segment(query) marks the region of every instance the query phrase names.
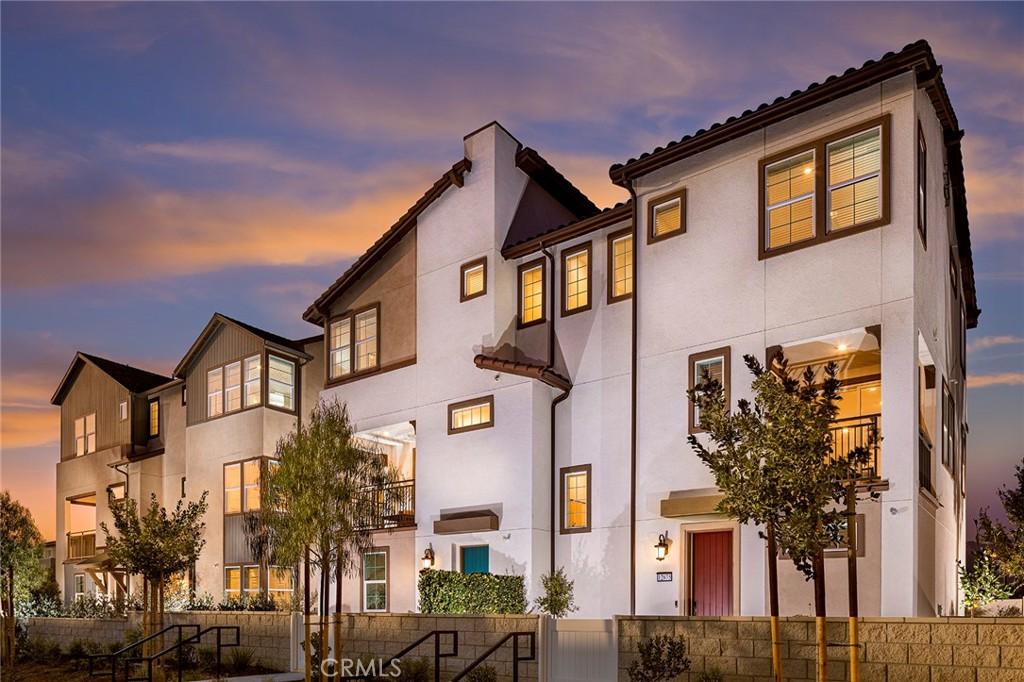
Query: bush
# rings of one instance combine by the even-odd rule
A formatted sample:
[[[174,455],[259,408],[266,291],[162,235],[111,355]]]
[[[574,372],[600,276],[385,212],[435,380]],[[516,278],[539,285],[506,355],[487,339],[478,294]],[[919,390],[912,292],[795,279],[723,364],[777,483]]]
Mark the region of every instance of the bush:
[[[497,682],[498,678],[497,672],[495,668],[489,665],[482,665],[473,669],[466,677],[467,682]]]
[[[277,611],[279,606],[269,595],[259,594],[252,595],[246,594],[240,595],[242,596],[228,598],[220,602],[217,607],[217,610],[224,611],[243,611],[266,612]]]
[[[628,675],[631,682],[666,682],[689,670],[690,662],[686,657],[686,646],[682,637],[674,637],[666,635],[659,635],[654,637],[641,640],[638,646],[639,657],[632,662],[628,670]]]
[[[716,668],[711,668],[711,669],[698,674],[696,678],[696,682],[723,682],[723,673]]]
[[[214,610],[215,603],[213,596],[205,592],[198,594],[193,590],[183,589],[181,590],[173,590],[165,596],[165,610],[175,612],[198,611],[209,611]]]
[[[1019,607],[1012,605],[998,607],[996,615],[998,617],[1020,617],[1022,613],[1021,609]]]
[[[226,663],[226,667],[232,672],[239,673],[244,672],[253,667],[255,656],[255,650],[245,647],[233,647],[228,650]]]
[[[431,664],[429,660],[425,658],[420,658],[416,659],[404,659],[400,661],[399,666],[401,672],[396,679],[400,682],[432,682],[433,678]]]
[[[120,615],[117,610],[113,601],[106,594],[86,594],[73,600],[64,610],[64,616],[70,618],[103,619],[113,618]]]
[[[211,671],[216,667],[216,649],[208,646],[197,647],[196,655],[198,667],[204,670]]]
[[[558,568],[553,574],[542,575],[541,580],[544,595],[536,599],[536,606],[542,612],[557,618],[562,618],[577,610],[573,596],[574,582],[569,580],[565,574],[563,568]]]
[[[421,612],[432,614],[521,614],[526,612],[527,605],[525,581],[524,576],[498,575],[481,573],[467,574],[438,570],[426,570],[421,573],[418,586]]]
[[[59,643],[55,641],[37,637],[32,637],[27,640],[24,646],[20,649],[19,656],[24,660],[35,662],[51,663],[61,659],[62,651]]]
[[[59,617],[63,615],[64,610],[58,594],[56,597],[48,594],[32,594],[27,599],[16,602],[15,607],[16,616],[20,618],[43,617]]]

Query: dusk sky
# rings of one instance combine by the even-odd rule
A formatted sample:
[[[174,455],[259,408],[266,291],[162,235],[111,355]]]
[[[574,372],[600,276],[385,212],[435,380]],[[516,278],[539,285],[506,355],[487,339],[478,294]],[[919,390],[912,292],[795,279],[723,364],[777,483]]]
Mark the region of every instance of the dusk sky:
[[[58,4],[2,3],[2,456],[0,484],[29,506],[45,536],[53,538],[59,411],[48,400],[77,349],[167,374],[216,310],[295,338],[317,332],[300,318],[304,308],[462,154],[462,135],[494,119],[537,150],[602,207],[625,198],[608,180],[608,166],[922,38],[931,43],[962,127],[980,326],[968,334],[969,504],[972,518],[979,506],[996,504],[996,486],[1010,482],[1024,446],[1024,4],[391,4]]]

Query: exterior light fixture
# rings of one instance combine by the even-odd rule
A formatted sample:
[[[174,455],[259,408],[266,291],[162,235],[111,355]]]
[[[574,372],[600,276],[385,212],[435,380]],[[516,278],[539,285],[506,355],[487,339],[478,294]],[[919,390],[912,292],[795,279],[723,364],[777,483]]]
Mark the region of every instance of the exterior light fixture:
[[[421,560],[422,570],[428,570],[433,567],[435,555],[431,545],[428,545],[428,548],[425,549],[423,556]]]
[[[655,546],[656,554],[656,559],[659,561],[663,561],[666,557],[669,549],[668,540],[668,531],[659,535],[658,542]]]

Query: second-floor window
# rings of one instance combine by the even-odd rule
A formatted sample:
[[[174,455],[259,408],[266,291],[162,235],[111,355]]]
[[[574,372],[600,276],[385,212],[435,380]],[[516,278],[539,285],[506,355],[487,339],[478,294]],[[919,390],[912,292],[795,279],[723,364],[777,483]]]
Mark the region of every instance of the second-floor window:
[[[563,316],[590,309],[590,261],[591,247],[589,242],[582,247],[567,249],[562,256],[562,279],[563,291],[562,312]]]
[[[128,416],[128,401],[121,401],[119,404],[119,420],[123,421],[127,420]]]
[[[814,221],[815,160],[813,150],[778,162],[766,168],[765,180],[768,239],[768,248],[776,248],[812,238],[815,234]]]
[[[460,302],[464,302],[486,294],[486,267],[487,261],[485,257],[463,264],[460,269],[461,290],[460,291]]]
[[[208,407],[207,412],[207,417],[214,417],[223,413],[223,368],[218,368],[208,371],[207,376]]]
[[[730,348],[726,347],[690,355],[690,389],[702,382],[706,376],[716,380],[722,388],[727,406],[730,399]],[[700,408],[690,400],[689,429],[690,433],[702,432]]]
[[[260,506],[260,485],[261,459],[253,459],[245,461],[224,465],[224,514],[232,514],[258,510]]]
[[[268,358],[268,405],[290,411],[295,411],[296,366],[294,362],[271,354]]]
[[[545,263],[543,259],[539,259],[519,266],[519,326],[523,327],[543,322],[545,318],[545,294],[544,289],[545,269]]]
[[[630,298],[633,288],[633,238],[630,230],[608,236],[608,261],[609,283],[608,299],[609,303]]]
[[[561,469],[562,485],[562,525],[561,529],[562,533],[582,532],[590,530],[591,524],[590,497],[591,485],[590,481],[591,465],[581,465]]]
[[[154,398],[149,400],[148,421],[148,436],[151,438],[158,436],[160,432],[160,403],[159,398]]]
[[[374,307],[333,320],[329,324],[328,337],[330,345],[329,362],[329,378],[338,379],[356,373],[375,369],[378,365],[379,350],[378,337],[378,307]]]
[[[919,233],[926,247],[927,241],[927,206],[926,202],[927,178],[927,152],[926,143],[922,127],[919,121],[918,126],[917,171],[917,225]]]
[[[494,418],[493,411],[494,403],[493,396],[486,397],[469,400],[448,405],[448,435],[490,427],[494,425]]]
[[[875,127],[831,143],[827,147],[828,177],[828,230],[832,232],[865,224],[878,219],[881,215],[881,127]]]
[[[210,418],[237,411],[245,407],[251,407],[261,404],[261,356],[255,355],[239,361],[232,362],[207,372],[207,417]]]
[[[96,448],[96,415],[93,413],[76,419],[74,424],[75,434],[75,449],[76,457],[95,452]]]
[[[685,223],[686,197],[685,189],[681,189],[649,200],[648,207],[648,243],[685,233],[686,229]]]

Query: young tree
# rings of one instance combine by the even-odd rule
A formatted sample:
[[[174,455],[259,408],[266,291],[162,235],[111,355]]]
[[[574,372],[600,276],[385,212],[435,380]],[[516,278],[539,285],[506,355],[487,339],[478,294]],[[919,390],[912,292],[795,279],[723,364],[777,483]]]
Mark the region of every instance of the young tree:
[[[841,505],[848,491],[847,483],[855,478],[868,453],[865,447],[839,455],[832,452],[831,425],[836,416],[839,384],[836,364],[830,363],[824,367],[824,381],[816,382],[813,370],[808,368],[799,381],[789,375],[786,358],[779,356],[772,371],[766,370],[753,356],[747,355],[743,358],[753,377],[754,402],[739,400],[736,411],[731,413],[720,384],[708,374],[687,393],[699,409],[702,429],[708,434],[710,448],[693,434],[687,439],[698,456],[711,470],[724,497],[717,510],[742,522],[760,525],[768,545],[769,593],[774,672],[777,680],[782,678],[778,631],[778,583],[776,557],[781,548],[799,569],[815,582],[815,601],[819,656],[819,677],[825,674],[826,651],[824,644],[825,595],[823,550],[840,541],[847,517]]]
[[[554,573],[542,575],[540,580],[545,594],[535,600],[537,608],[542,612],[556,618],[562,618],[578,610],[575,604],[573,592],[574,588],[574,581],[569,580],[565,574],[564,569],[560,567]]]
[[[957,564],[960,587],[963,594],[963,600],[966,612],[972,617],[976,615],[977,610],[996,600],[1007,598],[1012,594],[1012,590],[1004,584],[986,552],[982,550],[975,558],[970,568],[965,569],[958,560]]]
[[[2,592],[3,638],[3,651],[7,657],[5,661],[12,666],[15,659],[15,597],[16,583],[20,576],[37,574],[42,542],[42,537],[29,510],[12,498],[9,492],[5,490],[0,495],[0,587]]]
[[[143,636],[162,630],[164,611],[164,587],[172,575],[188,569],[196,562],[205,543],[203,518],[207,510],[206,491],[197,502],[178,502],[172,514],[159,505],[155,494],[151,496],[150,504],[145,514],[140,517],[136,500],[128,497],[110,508],[117,534],[111,533],[105,522],[99,525],[104,534],[108,554],[112,563],[125,569],[127,574],[143,576]]]
[[[1024,584],[1024,458],[1020,464],[1016,466],[1015,476],[1017,484],[1016,488],[1010,489],[1004,486],[998,493],[1007,518],[1008,524],[1004,526],[999,520],[991,517],[987,509],[982,509],[976,522],[978,543],[994,564],[1006,582],[1020,586]]]
[[[276,451],[276,463],[268,469],[261,491],[261,508],[247,518],[246,529],[250,547],[258,559],[277,565],[296,565],[304,561],[318,570],[320,575],[320,660],[324,660],[326,643],[325,615],[329,608],[328,588],[333,566],[336,579],[336,612],[341,610],[342,577],[358,571],[363,553],[373,547],[372,529],[380,524],[384,510],[397,508],[400,501],[398,492],[393,485],[400,478],[383,455],[369,443],[357,439],[346,407],[336,401],[322,401],[312,409],[308,419],[279,441]],[[335,624],[335,641],[340,643],[341,625],[339,618]],[[307,605],[305,616],[308,642],[310,613]],[[309,580],[304,580],[308,604]],[[308,676],[310,652],[307,646],[306,651]]]

